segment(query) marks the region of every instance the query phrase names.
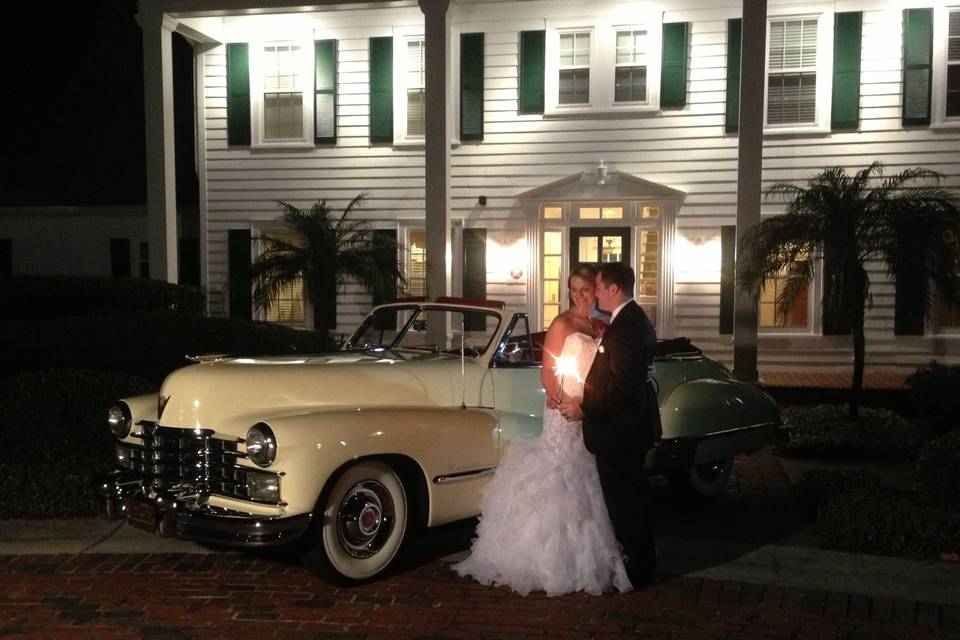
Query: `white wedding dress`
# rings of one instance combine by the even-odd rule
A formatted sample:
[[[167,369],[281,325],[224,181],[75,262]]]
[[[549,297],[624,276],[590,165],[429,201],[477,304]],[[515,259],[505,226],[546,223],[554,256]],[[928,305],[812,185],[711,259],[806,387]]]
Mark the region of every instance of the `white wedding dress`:
[[[596,595],[614,589],[623,592],[631,588],[604,501],[594,458],[583,445],[580,422],[567,422],[556,409],[545,408],[542,434],[538,437],[517,440],[511,443],[483,496],[480,520],[469,558],[451,567],[462,576],[470,575],[483,584],[506,585],[524,596],[534,590],[554,595],[583,591]],[[566,337],[561,355],[576,363],[577,375],[566,374],[562,380],[564,393],[570,397],[582,397],[584,380],[597,350],[597,341],[582,333],[572,333]]]

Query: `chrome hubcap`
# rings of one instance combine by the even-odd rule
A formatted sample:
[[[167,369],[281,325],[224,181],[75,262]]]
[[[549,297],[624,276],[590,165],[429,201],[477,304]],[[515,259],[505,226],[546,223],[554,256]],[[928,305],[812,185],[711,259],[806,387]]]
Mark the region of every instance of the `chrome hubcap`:
[[[695,468],[697,475],[701,481],[708,484],[716,481],[724,475],[728,461],[722,460],[716,462],[700,465]]]
[[[337,528],[340,541],[343,547],[352,557],[362,559],[373,555],[382,549],[392,530],[395,517],[394,504],[386,487],[377,481],[367,480],[355,485],[347,492],[340,505],[337,515]]]

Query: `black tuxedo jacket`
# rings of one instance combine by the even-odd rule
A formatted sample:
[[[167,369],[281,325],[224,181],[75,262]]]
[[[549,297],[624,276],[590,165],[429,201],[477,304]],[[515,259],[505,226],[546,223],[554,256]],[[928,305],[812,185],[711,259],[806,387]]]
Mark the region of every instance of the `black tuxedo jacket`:
[[[641,455],[658,441],[661,433],[659,409],[653,383],[647,380],[647,372],[655,357],[657,341],[655,330],[641,307],[631,300],[617,315],[604,334],[600,346],[586,378],[581,408],[585,416],[582,423],[584,443],[589,452],[599,455]]]

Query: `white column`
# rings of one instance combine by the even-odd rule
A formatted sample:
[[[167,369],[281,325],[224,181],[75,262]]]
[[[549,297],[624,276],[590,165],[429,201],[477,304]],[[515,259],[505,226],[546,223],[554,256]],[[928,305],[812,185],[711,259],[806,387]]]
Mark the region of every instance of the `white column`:
[[[765,86],[766,0],[744,0],[742,28],[738,156],[737,214],[736,227],[738,244],[748,229],[760,222],[763,135],[764,91],[758,89]],[[734,375],[738,380],[753,381],[758,380],[757,359],[758,313],[752,291],[746,290],[735,284],[734,359]]]
[[[178,262],[173,99],[172,54],[172,34],[177,22],[142,2],[137,18],[143,32],[147,206],[150,255],[150,272],[152,277],[174,283],[178,282]]]
[[[447,8],[449,0],[418,0],[424,15],[425,52],[425,224],[427,267],[427,290],[431,298],[451,294],[451,265],[452,261],[449,189],[450,141],[447,126],[448,104],[447,78],[449,39],[449,32]]]

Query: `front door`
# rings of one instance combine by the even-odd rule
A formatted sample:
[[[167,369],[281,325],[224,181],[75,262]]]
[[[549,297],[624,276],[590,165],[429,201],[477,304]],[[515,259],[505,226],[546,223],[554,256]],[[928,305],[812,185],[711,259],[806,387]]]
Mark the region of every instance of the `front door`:
[[[605,227],[601,228],[573,227],[570,230],[570,267],[577,263],[588,263],[597,264],[605,262],[621,262],[631,265],[630,246],[630,227]]]

